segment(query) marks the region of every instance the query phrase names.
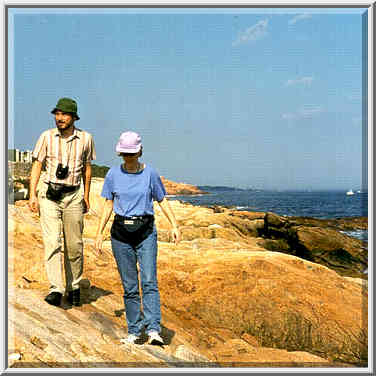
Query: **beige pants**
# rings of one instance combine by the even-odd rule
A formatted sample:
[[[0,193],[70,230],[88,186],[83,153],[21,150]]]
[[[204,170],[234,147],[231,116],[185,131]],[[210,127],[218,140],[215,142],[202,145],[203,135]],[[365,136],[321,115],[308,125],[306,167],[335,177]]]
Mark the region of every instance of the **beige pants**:
[[[57,203],[46,198],[47,184],[42,184],[38,194],[40,209],[40,215],[43,238],[45,250],[45,262],[47,275],[50,283],[50,292],[56,291],[64,294],[65,290],[70,291],[79,288],[79,283],[82,277],[83,269],[83,242],[82,238],[83,226],[83,215],[82,190],[80,189],[71,193],[64,193],[63,198]],[[62,261],[64,258],[64,264],[66,285],[64,286]],[[62,246],[62,239],[64,239],[64,250]]]

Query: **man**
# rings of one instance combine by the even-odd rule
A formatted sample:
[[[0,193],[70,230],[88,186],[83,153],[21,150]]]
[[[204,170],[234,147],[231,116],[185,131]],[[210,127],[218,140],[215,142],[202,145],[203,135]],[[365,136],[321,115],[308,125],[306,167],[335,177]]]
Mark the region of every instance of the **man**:
[[[89,198],[91,179],[91,160],[96,158],[93,139],[90,134],[75,127],[74,122],[79,119],[77,112],[77,104],[72,98],[61,98],[52,112],[55,116],[56,127],[43,132],[39,138],[33,151],[33,162],[30,181],[30,191],[29,208],[36,213],[39,209],[45,252],[45,261],[47,274],[50,284],[50,290],[44,301],[55,306],[60,306],[63,294],[67,290],[69,303],[76,306],[80,306],[80,292],[79,283],[82,277],[83,267],[83,242],[82,238],[83,226],[83,214],[89,211],[90,206]],[[42,166],[45,162],[46,168],[45,178],[37,194],[37,187],[41,174]],[[62,260],[64,256],[64,260],[66,287],[64,287],[62,267]],[[83,178],[84,193],[79,189]],[[64,252],[62,248],[62,237],[64,241]]]

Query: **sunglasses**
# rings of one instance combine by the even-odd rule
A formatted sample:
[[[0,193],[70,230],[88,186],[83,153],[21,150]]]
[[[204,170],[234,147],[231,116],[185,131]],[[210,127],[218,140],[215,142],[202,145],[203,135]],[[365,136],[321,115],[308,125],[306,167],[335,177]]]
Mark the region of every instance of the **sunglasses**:
[[[121,153],[121,156],[126,157],[132,157],[137,155],[139,153]]]

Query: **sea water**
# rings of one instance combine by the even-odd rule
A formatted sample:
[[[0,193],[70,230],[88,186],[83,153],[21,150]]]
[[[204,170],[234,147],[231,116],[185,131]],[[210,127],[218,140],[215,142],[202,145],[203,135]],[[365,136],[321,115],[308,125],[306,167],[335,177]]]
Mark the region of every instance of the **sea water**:
[[[228,189],[222,188],[199,187],[209,194],[190,196],[176,196],[175,198],[192,204],[202,206],[222,206],[247,211],[273,212],[273,213],[284,216],[299,216],[312,217],[322,219],[336,219],[336,218],[368,216],[368,196],[367,192],[350,195],[346,195],[346,191],[277,191]],[[347,231],[346,234],[362,240],[368,240],[368,235],[366,230],[357,230],[355,231]]]

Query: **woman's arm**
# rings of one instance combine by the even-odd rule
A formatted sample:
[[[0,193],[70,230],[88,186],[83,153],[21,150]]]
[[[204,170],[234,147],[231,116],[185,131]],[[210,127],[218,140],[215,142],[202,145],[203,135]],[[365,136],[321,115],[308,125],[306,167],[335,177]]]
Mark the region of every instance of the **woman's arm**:
[[[167,199],[164,197],[162,201],[158,202],[159,205],[165,215],[169,221],[172,227],[172,233],[174,240],[175,244],[178,244],[180,240],[180,232],[176,221],[175,216]]]
[[[103,236],[103,232],[112,213],[113,209],[113,200],[105,199],[104,203],[103,204],[99,222],[98,225],[96,234],[95,249],[99,252],[97,253],[101,253],[102,248]]]

